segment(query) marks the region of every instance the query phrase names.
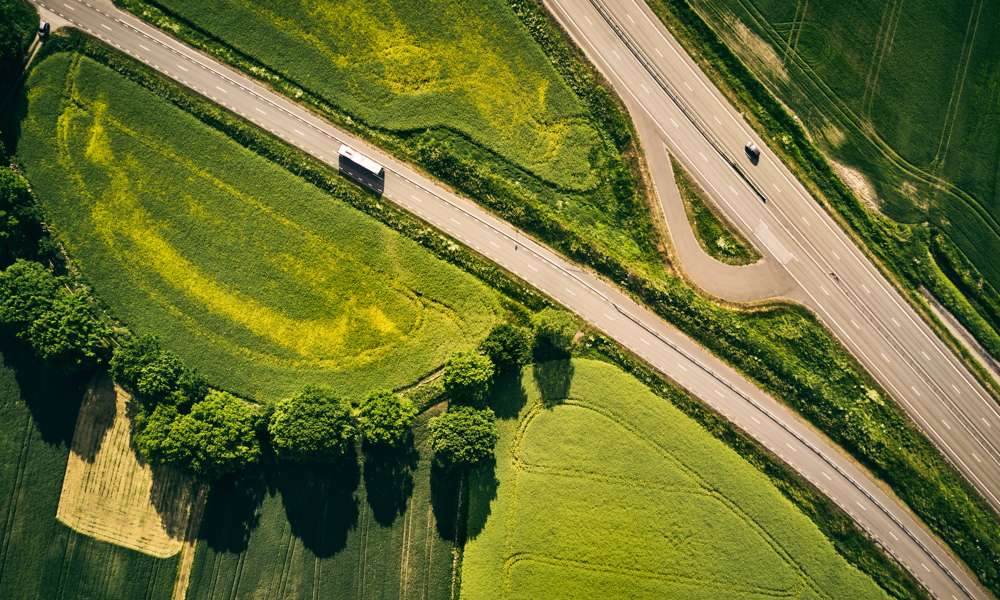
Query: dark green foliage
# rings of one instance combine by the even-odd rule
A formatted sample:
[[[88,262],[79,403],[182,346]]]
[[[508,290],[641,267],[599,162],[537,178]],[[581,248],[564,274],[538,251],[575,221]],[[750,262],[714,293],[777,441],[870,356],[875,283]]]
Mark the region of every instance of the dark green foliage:
[[[100,364],[106,358],[111,334],[106,324],[95,315],[91,298],[85,290],[69,288],[69,279],[57,275],[40,263],[19,259],[0,273],[0,324],[13,330],[19,338],[29,343],[38,356],[66,368],[84,368]]]
[[[157,406],[150,415],[139,422],[141,429],[136,435],[136,446],[145,458],[154,464],[168,464],[176,466],[204,479],[215,479],[224,475],[237,473],[261,460],[261,448],[257,433],[261,409],[226,392],[212,390],[202,400],[193,404],[188,414],[180,414],[175,407],[165,404]]]
[[[179,357],[172,352],[162,349],[154,336],[138,336],[125,338],[115,350],[110,361],[110,371],[115,381],[133,391],[139,400],[148,405],[155,405],[164,402],[182,406],[202,399],[207,392],[207,384],[199,374],[182,363]]]
[[[358,427],[362,439],[368,444],[378,446],[395,447],[400,445],[409,433],[414,420],[417,414],[417,409],[411,401],[390,392],[383,391],[374,393],[367,398],[361,406],[358,413]]]
[[[43,235],[41,227],[41,212],[31,193],[27,180],[17,172],[7,167],[0,167],[0,266],[5,266],[17,258],[34,258],[38,252],[38,241]]]
[[[494,412],[490,408],[478,409],[467,406],[457,406],[430,420],[431,446],[440,462],[448,466],[469,466],[483,461],[491,456],[499,435]]]
[[[484,401],[495,372],[494,365],[490,358],[479,352],[459,352],[451,355],[445,364],[442,378],[445,392],[451,402],[480,406]]]
[[[574,338],[579,328],[578,322],[574,316],[566,311],[554,308],[546,308],[538,313],[534,319],[536,334],[540,344],[558,352],[568,353],[572,347]]]
[[[356,443],[358,431],[349,402],[338,397],[328,387],[308,386],[300,393],[277,403],[269,419],[268,430],[272,445],[280,458],[302,461],[317,460],[332,460],[342,456]]]
[[[19,74],[25,58],[25,54],[34,36],[38,23],[38,16],[33,7],[24,0],[0,0],[0,102],[2,102],[8,90]]]
[[[532,341],[531,332],[525,328],[508,323],[502,323],[495,326],[480,345],[480,351],[491,359],[498,373],[513,371],[530,362],[531,358]]]

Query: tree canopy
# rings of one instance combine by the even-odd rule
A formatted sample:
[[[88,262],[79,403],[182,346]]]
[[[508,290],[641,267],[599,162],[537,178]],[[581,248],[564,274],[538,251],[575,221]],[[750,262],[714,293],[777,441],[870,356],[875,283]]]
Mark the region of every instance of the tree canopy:
[[[4,95],[19,73],[27,49],[38,25],[38,16],[33,7],[24,0],[0,0],[0,95]]]
[[[484,402],[494,375],[494,365],[488,357],[478,352],[459,352],[451,355],[445,365],[443,375],[443,385],[448,398],[453,402],[474,405],[480,405]]]
[[[562,353],[568,353],[572,348],[574,338],[579,328],[576,318],[566,311],[553,308],[546,308],[539,312],[534,318],[536,333],[539,340],[553,349]]]
[[[144,404],[153,405],[164,402],[177,405],[183,405],[203,399],[208,389],[205,380],[196,372],[186,366],[176,354],[161,348],[157,339],[152,336],[138,336],[124,339],[114,352],[110,361],[110,370],[115,381],[133,391]]]
[[[532,341],[530,332],[526,328],[506,323],[502,323],[495,326],[480,345],[480,351],[490,358],[498,372],[506,372],[513,371],[530,362]]]
[[[357,439],[358,433],[350,403],[336,396],[331,389],[308,385],[300,394],[279,401],[270,417],[268,428],[272,445],[279,457],[294,460],[329,460],[344,455]]]
[[[478,409],[468,406],[460,406],[449,409],[446,413],[430,419],[429,426],[432,446],[438,460],[448,466],[464,466],[476,464],[491,456],[497,442],[499,435],[494,412],[490,408]]]
[[[374,393],[367,398],[361,406],[358,415],[358,425],[362,438],[365,442],[376,446],[393,447],[399,446],[406,437],[417,414],[417,409],[411,401],[390,392],[383,391]]]
[[[211,479],[240,471],[260,460],[261,448],[257,432],[260,416],[260,408],[225,392],[212,390],[200,401],[193,404],[189,413],[181,414],[174,405],[160,404],[140,423],[140,429],[136,436],[136,446],[145,458],[154,464],[169,464],[178,466],[196,475]]]
[[[41,226],[41,213],[31,193],[26,179],[18,173],[7,167],[0,167],[0,265],[6,265],[18,258],[33,258],[38,252],[38,240],[43,234]]]

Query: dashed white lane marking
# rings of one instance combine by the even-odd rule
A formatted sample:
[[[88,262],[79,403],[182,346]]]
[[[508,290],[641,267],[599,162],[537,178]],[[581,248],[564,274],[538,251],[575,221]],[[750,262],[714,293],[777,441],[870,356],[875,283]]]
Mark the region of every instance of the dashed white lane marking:
[[[677,365],[682,371],[687,372],[689,371],[688,367],[684,365],[685,364],[679,362]]]
[[[259,107],[256,107],[255,105],[255,110],[259,113],[263,115],[267,115],[266,111],[265,111]],[[413,196],[414,199],[417,199],[415,198],[417,197]]]
[[[891,531],[889,531],[889,535],[895,540],[898,541],[899,538]]]
[[[960,395],[961,393],[959,389],[955,384],[951,384],[952,389],[953,389],[956,394]]]
[[[660,58],[664,58],[664,57],[663,53],[658,49],[660,48],[654,48],[655,51]]]
[[[571,296],[575,297],[578,295],[570,288],[565,288],[565,291],[571,295]]]
[[[977,462],[981,463],[982,461],[978,454],[974,451],[971,453],[973,457]]]
[[[756,416],[752,415],[750,415],[751,420],[752,420],[759,425],[761,424],[761,422]]]
[[[832,251],[831,254],[834,258],[836,260],[841,260],[840,256],[834,251]]]
[[[810,226],[810,224],[806,217],[802,216],[801,219],[805,226]]]
[[[821,471],[822,475],[829,481],[832,481],[832,479],[829,474],[825,471]]]
[[[720,397],[720,398],[724,398],[725,396],[724,392],[721,389],[717,388],[713,391],[715,391],[716,395]]]
[[[539,272],[539,269],[531,263],[529,263],[531,262],[527,263],[528,268],[535,272]]]
[[[489,243],[490,245],[495,248],[500,248],[500,246],[495,240],[491,239],[490,238]]]
[[[738,192],[734,187],[730,185],[729,188],[729,189],[734,196],[738,196],[739,195]]]
[[[922,396],[921,392],[914,386],[910,386],[910,389],[918,396]]]
[[[640,341],[642,341],[645,345],[650,346],[651,344],[648,339],[647,339],[644,337],[639,337]]]
[[[589,26],[593,26],[593,23],[589,16],[585,15],[584,17],[587,22]]]
[[[422,203],[423,201],[423,199],[416,195],[411,195],[410,199],[418,203]]]
[[[74,11],[75,11],[75,7],[74,7],[67,3],[63,3],[63,6],[69,10]]]
[[[820,288],[823,293],[828,296],[830,295],[830,292],[825,288],[826,287],[821,285]]]
[[[139,48],[143,50],[143,51],[150,52],[150,49],[144,45],[143,44],[139,44]]]
[[[867,511],[867,507],[862,503],[860,501],[856,501],[857,506],[863,511]]]
[[[303,136],[305,135],[301,130],[297,129],[293,129],[293,131],[297,134],[301,136]]]
[[[175,65],[180,69],[185,72],[189,72],[189,69],[184,66],[180,64]]]
[[[856,329],[859,329],[860,331],[860,325],[853,319],[851,319],[852,326]]]
[[[921,351],[921,353],[924,359],[928,361],[932,360],[931,359],[929,355],[924,351]]]
[[[227,94],[229,93],[227,90],[220,86],[216,85],[215,88],[220,91]]]
[[[650,91],[645,84],[640,84],[643,90],[647,95],[648,93],[649,95]]]
[[[628,13],[626,13],[627,18],[634,24],[635,24],[635,21],[633,17]]]
[[[946,428],[946,429],[951,430],[951,426],[950,425],[946,420],[942,419],[941,422]]]
[[[788,448],[793,452],[797,452],[797,449],[790,443],[786,442],[785,445]]]
[[[686,88],[690,91],[693,91],[693,87],[691,86],[689,82],[685,81],[684,84]]]
[[[461,222],[456,218],[452,216],[453,217],[449,217],[450,221],[453,223],[457,225],[461,225]]]
[[[716,123],[721,125],[722,123],[718,116],[713,115],[713,119],[714,119]]]
[[[609,313],[606,312],[602,314],[608,320],[614,320],[615,318],[614,316]]]
[[[885,353],[880,353],[881,356],[885,362],[889,363],[891,362],[890,360]]]
[[[618,51],[613,49],[612,52],[617,60],[620,62],[622,59],[621,60],[621,56],[618,52]]]
[[[894,317],[893,317],[889,320],[898,328],[902,327],[898,320]]]
[[[108,25],[105,23],[100,23],[101,27],[109,31],[112,31],[112,28]]]
[[[699,154],[702,159],[707,162],[708,160],[708,159],[707,155],[703,152],[699,151]]]
[[[930,568],[925,564],[926,563],[921,562],[921,566],[929,573],[931,572]]]
[[[675,128],[680,126],[679,125],[678,122],[673,118],[671,116],[670,120],[672,124]]]
[[[864,284],[860,285],[865,292],[865,293],[870,295],[871,293],[870,289]]]
[[[985,417],[981,417],[981,420],[987,428],[992,428],[992,426],[989,422]]]

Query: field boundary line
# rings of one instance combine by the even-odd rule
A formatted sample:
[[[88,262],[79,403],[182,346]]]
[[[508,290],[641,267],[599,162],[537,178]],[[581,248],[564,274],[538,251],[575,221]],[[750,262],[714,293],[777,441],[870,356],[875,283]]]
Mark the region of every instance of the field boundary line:
[[[947,154],[950,148],[951,141],[961,104],[961,99],[971,60],[983,6],[985,0],[974,0],[974,4],[971,10],[961,53],[946,114],[945,121],[938,147],[934,160],[939,163],[940,169],[943,170]]]

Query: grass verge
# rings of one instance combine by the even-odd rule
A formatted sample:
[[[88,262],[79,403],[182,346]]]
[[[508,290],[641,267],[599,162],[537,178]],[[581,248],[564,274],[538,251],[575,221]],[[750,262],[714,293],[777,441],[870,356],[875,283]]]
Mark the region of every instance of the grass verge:
[[[671,162],[677,186],[687,214],[698,242],[709,255],[722,262],[733,265],[745,265],[755,263],[761,256],[740,233],[733,228],[717,211],[710,203],[703,191],[676,160],[671,157]]]

